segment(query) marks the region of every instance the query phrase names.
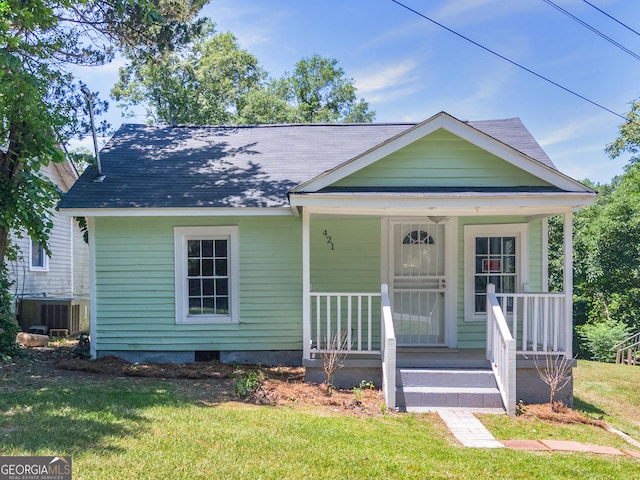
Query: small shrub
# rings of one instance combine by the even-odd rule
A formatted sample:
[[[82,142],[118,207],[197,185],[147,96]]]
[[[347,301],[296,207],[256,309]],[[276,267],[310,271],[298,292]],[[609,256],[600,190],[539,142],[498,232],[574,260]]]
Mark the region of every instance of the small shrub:
[[[343,362],[348,353],[348,345],[347,336],[343,334],[335,334],[331,340],[327,342],[322,354],[323,368],[326,376],[327,394],[328,396],[332,396],[334,387],[334,375],[337,370],[343,367]]]
[[[550,352],[545,356],[545,365],[540,365],[538,356],[534,357],[535,367],[541,380],[549,386],[549,405],[552,410],[556,411],[556,404],[562,404],[562,402],[555,402],[555,395],[566,386],[572,379],[572,369],[573,359],[560,355],[555,355]]]
[[[235,391],[238,396],[245,397],[250,394],[256,391],[260,384],[262,379],[261,373],[253,371],[251,371],[245,374],[242,374],[235,378],[234,383],[234,387]]]
[[[582,339],[582,345],[584,349],[590,352],[592,360],[603,362],[611,363],[615,362],[616,353],[613,347],[618,343],[629,337],[630,333],[629,328],[621,322],[608,319],[600,322],[587,324],[577,327],[578,334]]]
[[[357,403],[360,403],[362,399],[362,395],[364,390],[367,389],[374,389],[375,385],[371,382],[370,381],[362,380],[358,386],[354,386],[353,389],[354,396]]]

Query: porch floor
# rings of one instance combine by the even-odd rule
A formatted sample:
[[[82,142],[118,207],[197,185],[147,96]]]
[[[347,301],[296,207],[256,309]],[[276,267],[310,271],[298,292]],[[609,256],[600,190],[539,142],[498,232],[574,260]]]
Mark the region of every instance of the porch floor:
[[[441,347],[433,348],[398,347],[396,363],[397,368],[432,368],[445,369],[449,368],[456,369],[490,369],[490,364],[486,358],[486,353],[484,349],[461,349]]]

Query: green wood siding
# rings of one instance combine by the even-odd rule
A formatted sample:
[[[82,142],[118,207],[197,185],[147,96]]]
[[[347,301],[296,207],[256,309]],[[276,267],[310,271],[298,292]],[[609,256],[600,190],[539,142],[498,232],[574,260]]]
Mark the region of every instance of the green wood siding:
[[[369,217],[364,218],[342,217],[312,216],[310,224],[310,257],[312,291],[326,293],[332,292],[341,293],[380,293],[381,289],[381,218]],[[380,298],[374,298],[372,302],[371,317],[372,348],[378,349],[380,344],[380,323],[381,319]],[[341,309],[341,330],[345,331],[347,324],[347,300],[343,297]],[[352,304],[352,333],[355,339],[357,329],[356,318],[358,309],[355,298]],[[312,300],[312,341],[316,340],[316,304]],[[365,303],[362,307],[363,316],[362,331],[363,341],[367,339],[368,332]],[[335,300],[332,300],[332,332],[337,331],[337,324]],[[326,311],[323,304],[321,308],[322,328],[323,333],[326,323]]]
[[[464,242],[464,225],[528,223],[528,280],[531,291],[541,291],[542,281],[542,271],[543,259],[547,252],[542,252],[542,219],[528,222],[526,218],[518,217],[460,217],[458,233],[458,348],[485,348],[486,338],[486,326],[484,321],[465,321],[464,289],[465,285]]]
[[[549,186],[546,182],[485,151],[445,130],[440,129],[361,170],[333,184],[337,187],[410,186],[447,186],[451,187],[482,186]]]
[[[302,348],[302,247],[300,218],[288,217],[225,217],[141,218],[108,217],[95,219],[96,284],[98,317],[97,350],[193,351],[198,350],[296,350]],[[175,321],[173,226],[212,226],[234,225],[239,226],[240,272],[240,323],[233,324],[177,325]]]
[[[171,218],[107,218],[95,219],[98,325],[97,350],[191,351],[200,350],[297,350],[302,349],[302,246],[300,218],[287,217]],[[239,229],[240,257],[240,323],[234,324],[176,325],[174,298],[173,226],[199,226],[237,225]],[[373,217],[346,217],[312,216],[310,225],[312,290],[316,292],[379,292],[381,280],[381,219]],[[464,321],[464,225],[526,223],[528,219],[521,217],[461,217],[458,223],[458,348],[485,348],[485,323]],[[528,223],[529,263],[529,283],[531,291],[540,291],[542,283],[542,220]],[[379,305],[375,304],[373,313],[374,343],[379,344]]]
[[[318,292],[380,292],[381,223],[379,218],[355,218],[351,217],[335,218],[318,216],[312,217],[310,231],[311,259],[311,276],[312,290]]]

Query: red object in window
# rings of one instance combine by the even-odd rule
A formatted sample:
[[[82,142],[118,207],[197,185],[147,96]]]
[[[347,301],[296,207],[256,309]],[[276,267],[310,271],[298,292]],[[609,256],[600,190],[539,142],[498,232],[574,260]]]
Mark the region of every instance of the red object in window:
[[[497,272],[501,272],[501,260],[499,259],[483,259],[482,262],[482,271],[486,273],[486,272],[491,273]]]

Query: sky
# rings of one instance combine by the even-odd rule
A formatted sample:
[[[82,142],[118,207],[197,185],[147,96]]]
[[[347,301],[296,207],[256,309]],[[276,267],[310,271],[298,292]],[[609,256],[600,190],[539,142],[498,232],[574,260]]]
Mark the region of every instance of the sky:
[[[589,179],[598,183],[608,183],[616,175],[621,175],[628,158],[609,159],[604,148],[616,138],[622,118],[543,80],[541,76],[622,116],[628,111],[632,101],[640,96],[640,29],[640,0],[557,0],[553,2],[627,50],[623,50],[542,0],[398,0],[406,6],[539,75],[535,75],[500,58],[390,0],[210,0],[201,13],[216,22],[218,32],[232,32],[242,48],[252,53],[267,72],[274,78],[294,69],[295,63],[314,54],[336,59],[347,77],[353,79],[359,97],[365,99],[376,113],[375,122],[421,122],[443,110],[461,120],[480,120],[519,117],[548,154],[560,171],[578,180]],[[118,59],[109,65],[77,72],[77,76],[104,99],[117,79],[117,70],[125,61]],[[102,117],[116,129],[121,123],[145,123],[144,115],[123,119],[116,102],[111,99],[109,112]],[[592,7],[589,2],[635,31],[631,31]]]

